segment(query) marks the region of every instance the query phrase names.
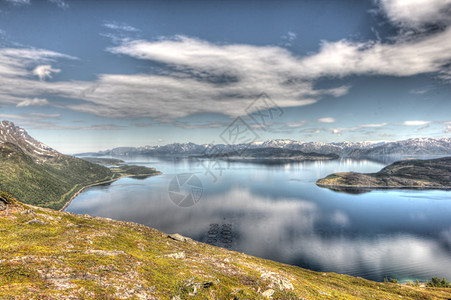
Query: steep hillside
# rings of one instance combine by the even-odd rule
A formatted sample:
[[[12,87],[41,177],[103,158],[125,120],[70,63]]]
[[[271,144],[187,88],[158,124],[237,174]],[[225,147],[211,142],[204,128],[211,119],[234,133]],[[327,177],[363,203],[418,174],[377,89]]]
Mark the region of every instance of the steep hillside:
[[[427,188],[438,189],[451,189],[451,157],[428,160],[405,160],[394,163],[384,168],[377,173],[365,174],[351,172],[345,173],[335,173],[317,181],[316,184],[324,187],[345,188],[349,187],[356,188],[414,188],[423,189]]]
[[[25,153],[17,145],[9,143],[0,144],[0,188],[12,194],[17,198],[24,202],[40,206],[58,209],[62,207],[77,191],[85,185],[114,179],[120,176],[105,167],[87,162],[83,160],[68,156],[60,155],[46,159],[45,163],[36,161]]]
[[[158,174],[157,170],[143,167],[123,165],[112,169],[77,158],[60,153],[30,137],[24,130],[7,121],[1,121],[0,126],[0,189],[10,193],[23,202],[39,206],[57,209],[61,208],[78,192],[84,187],[93,184],[112,181],[123,176],[148,176]]]
[[[0,299],[212,299],[365,299],[451,299],[451,289],[404,286],[393,283],[378,283],[335,273],[319,273],[259,258],[197,242],[179,235],[169,235],[141,225],[55,211],[9,201],[0,212]]]

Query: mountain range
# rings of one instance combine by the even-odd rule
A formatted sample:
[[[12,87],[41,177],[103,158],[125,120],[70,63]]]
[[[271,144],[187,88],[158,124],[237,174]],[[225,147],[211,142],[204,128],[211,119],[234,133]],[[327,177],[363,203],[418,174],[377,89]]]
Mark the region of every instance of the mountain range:
[[[190,156],[197,155],[207,155],[212,152],[219,153],[228,153],[233,152],[240,153],[248,149],[271,148],[278,148],[301,151],[305,153],[335,154],[341,157],[350,157],[354,158],[365,157],[390,156],[444,156],[451,155],[451,138],[443,138],[439,139],[429,138],[413,138],[408,140],[396,141],[370,142],[341,142],[331,143],[298,141],[286,139],[276,139],[263,142],[258,142],[239,144],[234,145],[220,144],[175,143],[162,146],[124,147],[120,147],[109,150],[92,153],[84,153],[80,155],[118,156],[151,155],[157,156],[164,155]]]

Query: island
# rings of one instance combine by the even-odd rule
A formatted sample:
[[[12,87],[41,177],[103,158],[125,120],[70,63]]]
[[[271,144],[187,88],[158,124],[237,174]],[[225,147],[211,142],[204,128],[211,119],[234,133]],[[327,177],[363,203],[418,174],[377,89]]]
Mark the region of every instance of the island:
[[[451,157],[445,157],[443,158],[423,160],[417,159],[411,159],[399,161],[392,164],[375,173],[368,173],[366,174],[353,172],[339,173],[335,173],[319,180],[315,183],[321,187],[326,187],[338,191],[353,191],[383,188],[384,189],[451,189]]]
[[[231,162],[249,162],[254,163],[277,164],[297,162],[307,161],[328,160],[338,159],[340,157],[335,154],[322,154],[313,152],[307,153],[302,151],[280,148],[267,147],[265,148],[261,148],[247,149],[239,153],[233,151],[220,153],[208,154],[192,157],[199,159],[219,159]]]

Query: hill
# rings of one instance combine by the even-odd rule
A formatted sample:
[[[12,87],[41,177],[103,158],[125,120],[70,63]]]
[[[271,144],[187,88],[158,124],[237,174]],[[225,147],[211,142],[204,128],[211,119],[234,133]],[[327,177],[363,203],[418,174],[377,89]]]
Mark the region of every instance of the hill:
[[[346,173],[335,173],[317,181],[316,184],[323,187],[344,188],[401,188],[424,189],[451,189],[451,157],[426,160],[405,160],[396,162],[375,173],[366,174],[350,172]]]
[[[255,257],[197,242],[176,234],[169,235],[139,224],[61,212],[20,203],[8,196],[8,204],[0,198],[0,202],[4,204],[0,212],[0,299],[212,299],[333,299],[451,299],[451,289],[404,286],[393,283],[378,283],[359,278],[331,273],[319,273]]]
[[[207,154],[195,157],[197,158],[214,158],[237,162],[273,163],[284,163],[300,161],[329,160],[338,159],[339,155],[333,154],[307,153],[302,151],[280,148],[267,147],[263,148],[259,148],[247,149],[239,154],[232,152],[228,152],[216,154]]]
[[[75,195],[86,186],[116,180],[123,176],[137,176],[157,174],[156,170],[142,167],[130,166],[123,166],[112,169],[74,157],[62,154],[30,137],[24,130],[7,121],[2,121],[0,125],[0,189],[11,193],[18,199],[29,204],[56,209],[60,209]]]

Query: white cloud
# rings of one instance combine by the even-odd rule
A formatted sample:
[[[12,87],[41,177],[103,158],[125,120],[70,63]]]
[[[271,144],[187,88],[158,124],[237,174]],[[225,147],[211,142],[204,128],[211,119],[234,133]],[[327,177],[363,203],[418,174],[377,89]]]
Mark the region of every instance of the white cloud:
[[[15,5],[28,5],[30,4],[30,0],[6,0],[6,1]]]
[[[391,22],[399,26],[418,29],[426,25],[433,24],[444,24],[448,25],[451,24],[451,0],[379,0],[381,7]]]
[[[20,102],[15,106],[19,107],[36,106],[42,106],[47,105],[50,103],[45,99],[34,98],[32,99],[26,99],[21,102]]]
[[[431,123],[431,121],[423,121],[417,120],[414,120],[410,121],[405,121],[401,124],[403,125],[410,126],[421,126]]]
[[[68,5],[65,1],[61,0],[47,0],[50,2],[56,5],[60,8],[65,9],[69,8],[69,3]]]
[[[451,39],[451,27],[445,30],[436,34],[406,39],[400,38],[393,43],[371,42],[362,43],[343,40],[336,42],[323,42],[320,51],[316,54],[302,59],[298,65],[304,72],[304,76],[309,76],[313,78],[317,78],[323,76],[334,76],[343,77],[351,75],[376,75],[409,76],[434,72],[442,72],[446,74],[450,71],[448,66],[448,62],[451,58],[451,43],[447,42]]]
[[[323,130],[327,130],[334,134],[336,134],[341,135],[343,131],[352,131],[359,130],[365,128],[381,128],[390,125],[389,123],[380,123],[376,124],[365,124],[357,125],[352,127],[336,128],[326,128]]]
[[[336,119],[329,117],[323,117],[325,118],[321,118],[317,119],[318,122],[323,123],[332,123],[336,122]]]
[[[287,34],[282,36],[282,38],[285,42],[284,41],[284,46],[291,46],[291,42],[295,40],[297,37],[296,33],[289,31]]]
[[[284,124],[288,127],[302,127],[306,125],[307,123],[307,121],[303,120],[301,121],[289,123]]]
[[[44,119],[55,118],[53,119],[58,119],[62,116],[60,114],[56,114],[40,113],[28,113],[30,114],[26,114],[34,117],[39,117]]]
[[[233,117],[243,115],[246,107],[262,92],[267,92],[279,107],[296,107],[313,104],[327,96],[340,97],[348,93],[350,86],[325,89],[315,89],[315,82],[323,76],[340,77],[363,74],[367,75],[376,74],[396,76],[408,76],[426,73],[447,74],[447,65],[451,58],[451,28],[432,35],[398,39],[391,43],[374,42],[358,43],[345,40],[323,43],[318,53],[303,57],[297,57],[284,48],[273,46],[257,46],[241,44],[220,45],[181,35],[171,39],[164,38],[153,41],[136,40],[124,42],[108,50],[112,53],[126,55],[139,59],[154,61],[171,66],[171,70],[157,74],[100,74],[95,81],[46,82],[45,79],[60,71],[50,66],[56,58],[71,58],[54,52],[37,49],[0,49],[0,75],[4,81],[0,89],[0,95],[3,103],[19,103],[28,98],[48,94],[66,98],[79,99],[85,101],[78,104],[70,104],[68,108],[79,111],[112,118],[139,117],[150,117],[163,122],[170,122],[174,119],[200,113],[224,114]],[[35,66],[34,72],[42,81],[30,80],[29,65]],[[107,27],[118,28],[121,24],[108,23]]]
[[[41,66],[37,66],[33,71],[33,74],[39,77],[40,80],[44,80],[47,78],[52,78],[52,73],[58,73],[62,70],[53,68],[49,65],[39,65]]]
[[[140,31],[136,28],[132,26],[125,23],[109,22],[107,22],[103,24],[103,26],[109,29],[122,31],[131,32],[136,32]]]
[[[412,94],[424,94],[428,92],[430,90],[428,89],[413,89],[409,92]]]
[[[388,123],[380,123],[376,124],[367,124],[359,125],[358,128],[374,128],[383,127],[388,125]]]
[[[140,40],[133,41],[108,49],[113,53],[124,54],[141,59],[158,61],[173,66],[176,71],[160,75],[130,75],[126,76],[102,75],[99,81],[99,85],[94,94],[100,95],[100,92],[109,92],[100,88],[104,86],[115,89],[114,94],[127,90],[134,90],[133,95],[124,94],[123,97],[130,97],[130,102],[147,94],[145,106],[157,107],[160,100],[167,109],[161,115],[165,117],[177,117],[184,116],[198,112],[208,112],[224,114],[235,116],[242,114],[246,106],[263,91],[268,93],[279,107],[300,106],[314,103],[326,95],[337,97],[347,94],[348,86],[324,90],[314,90],[312,80],[302,78],[302,70],[296,69],[297,59],[288,51],[279,47],[260,47],[248,45],[217,45],[196,39],[180,36],[171,39],[163,39],[151,42]],[[92,111],[96,109],[91,105],[84,105],[76,108],[85,111]],[[147,99],[153,99],[151,104]],[[146,110],[140,109],[140,113]]]

